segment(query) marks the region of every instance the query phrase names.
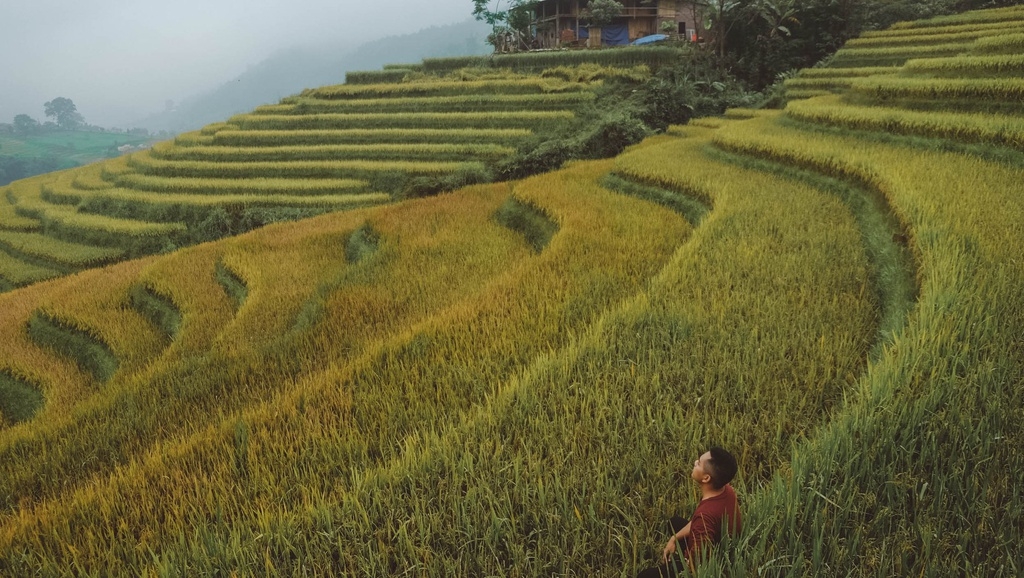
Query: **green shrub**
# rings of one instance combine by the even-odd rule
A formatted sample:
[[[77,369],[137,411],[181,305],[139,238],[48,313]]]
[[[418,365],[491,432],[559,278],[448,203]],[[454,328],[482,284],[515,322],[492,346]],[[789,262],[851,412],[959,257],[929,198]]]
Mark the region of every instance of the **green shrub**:
[[[503,180],[511,180],[558,169],[565,161],[573,159],[577,154],[572,142],[566,139],[553,139],[540,142],[536,147],[532,147],[526,152],[511,158],[498,164],[496,170],[497,175]]]
[[[401,197],[406,198],[413,198],[429,196],[458,189],[470,185],[489,182],[493,180],[492,172],[482,165],[474,164],[467,164],[450,173],[437,176],[424,176],[411,178],[402,190]]]
[[[606,158],[618,155],[628,146],[638,143],[651,134],[651,130],[640,117],[627,110],[618,110],[604,115],[585,133],[578,140],[578,148],[583,158]]]
[[[660,74],[646,84],[634,94],[633,103],[637,107],[639,118],[649,127],[658,131],[667,130],[668,126],[674,124],[686,124],[694,115],[695,92],[691,83],[674,82]]]
[[[216,207],[207,213],[206,217],[191,231],[194,238],[200,242],[210,241],[230,235],[234,231],[233,221],[225,208],[221,207]]]

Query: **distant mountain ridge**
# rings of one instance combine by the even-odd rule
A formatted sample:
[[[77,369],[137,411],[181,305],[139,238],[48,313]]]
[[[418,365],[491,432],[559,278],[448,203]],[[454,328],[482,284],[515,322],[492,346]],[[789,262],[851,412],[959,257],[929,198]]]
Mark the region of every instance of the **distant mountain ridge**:
[[[388,37],[366,43],[354,49],[343,48],[338,45],[299,47],[282,50],[247,70],[237,78],[211,91],[186,99],[174,109],[149,116],[131,124],[145,127],[152,131],[166,130],[178,133],[197,129],[205,125],[280,99],[307,88],[343,83],[347,71],[377,69],[388,63],[417,62],[426,57],[483,55],[490,51],[485,39],[489,29],[485,24],[470,19],[461,23],[427,28],[415,33]]]

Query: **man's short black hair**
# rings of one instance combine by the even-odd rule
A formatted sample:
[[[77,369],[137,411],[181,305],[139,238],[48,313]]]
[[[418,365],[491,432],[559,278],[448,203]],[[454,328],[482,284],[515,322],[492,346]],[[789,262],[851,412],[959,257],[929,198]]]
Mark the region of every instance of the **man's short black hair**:
[[[715,489],[719,489],[731,482],[737,472],[738,468],[736,460],[728,451],[720,447],[713,447],[708,450],[710,454],[710,458],[707,463],[707,468],[712,479],[712,484]]]

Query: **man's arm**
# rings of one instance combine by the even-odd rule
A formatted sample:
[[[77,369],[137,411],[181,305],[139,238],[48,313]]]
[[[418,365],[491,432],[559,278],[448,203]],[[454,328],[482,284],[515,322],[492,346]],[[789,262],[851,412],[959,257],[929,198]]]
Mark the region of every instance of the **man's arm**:
[[[690,536],[692,532],[692,522],[688,522],[682,529],[677,532],[670,538],[663,551],[663,562],[667,563],[676,549],[678,541],[684,540]]]
[[[720,520],[708,515],[704,512],[697,511],[694,517],[695,522],[688,537],[687,545],[687,549],[684,555],[692,565],[696,556],[700,550],[710,544],[717,542],[719,535],[719,528]]]

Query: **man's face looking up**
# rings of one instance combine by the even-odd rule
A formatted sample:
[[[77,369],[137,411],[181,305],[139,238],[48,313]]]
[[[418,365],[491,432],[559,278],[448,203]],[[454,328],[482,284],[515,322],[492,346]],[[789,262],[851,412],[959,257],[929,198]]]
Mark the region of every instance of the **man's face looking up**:
[[[710,452],[705,452],[695,461],[691,476],[693,480],[699,483],[706,483],[711,481],[711,474],[707,466],[708,462],[711,460],[711,456]]]

